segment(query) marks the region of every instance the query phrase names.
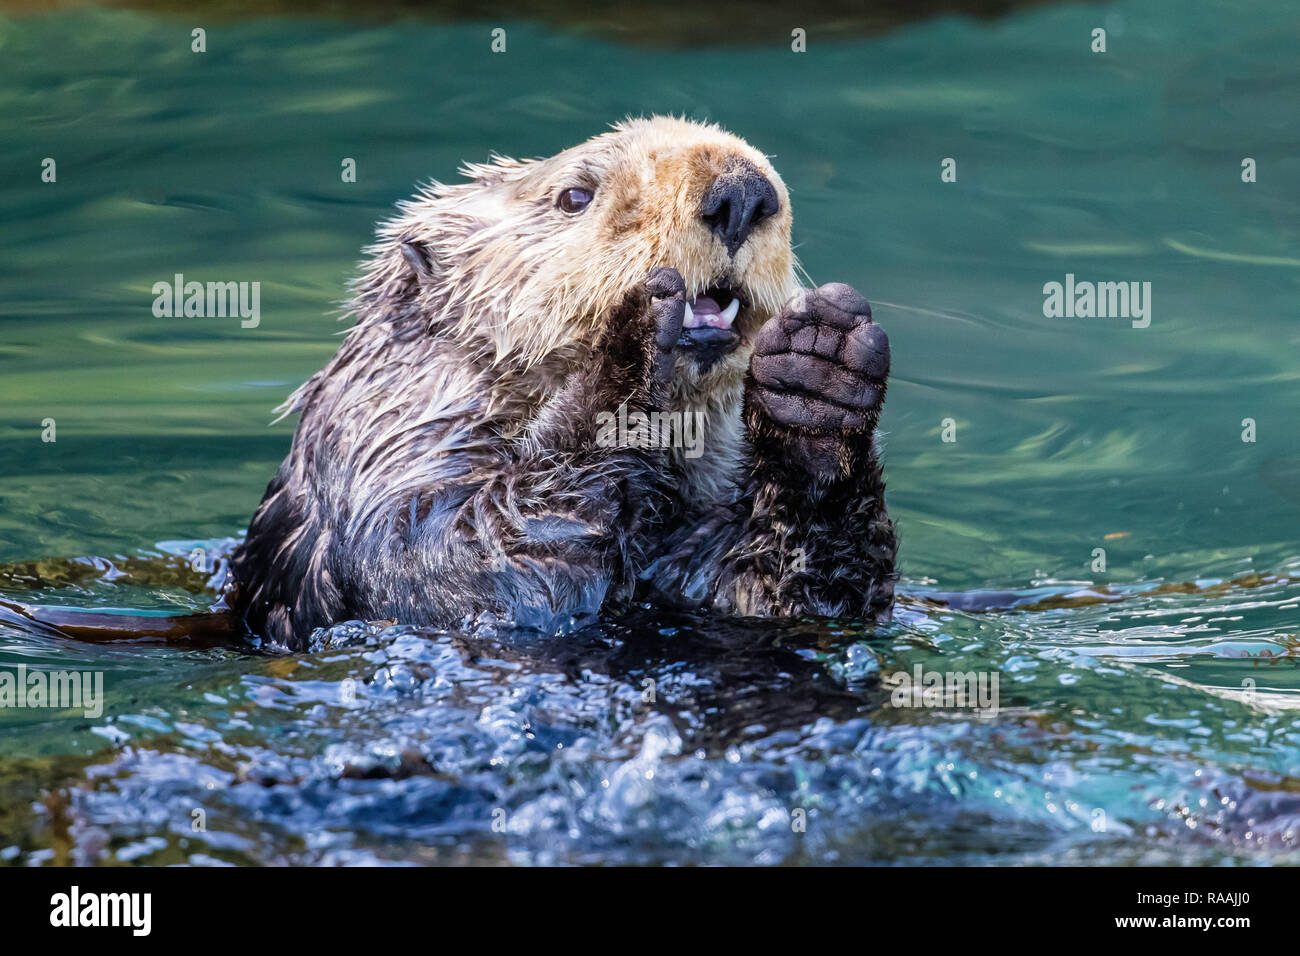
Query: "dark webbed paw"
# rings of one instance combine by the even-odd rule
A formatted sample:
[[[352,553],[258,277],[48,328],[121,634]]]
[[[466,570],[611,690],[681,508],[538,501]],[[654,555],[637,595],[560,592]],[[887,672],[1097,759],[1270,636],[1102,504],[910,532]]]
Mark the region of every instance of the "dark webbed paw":
[[[870,305],[857,291],[842,283],[831,283],[798,295],[762,327],[756,340],[750,368],[749,411],[752,426],[789,441],[792,457],[817,475],[845,469],[856,446],[869,442],[878,420],[886,390],[890,359],[888,340],[883,330],[872,322]]]
[[[665,266],[651,270],[645,282],[645,288],[650,297],[649,312],[654,325],[654,341],[655,353],[652,360],[650,374],[652,387],[666,385],[673,378],[675,361],[674,348],[682,333],[686,303],[686,290],[684,280],[677,270]]]
[[[615,407],[625,402],[635,407],[652,408],[662,404],[674,373],[674,347],[681,335],[686,305],[685,283],[677,271],[670,268],[655,268],[629,295],[610,319],[597,349],[597,360],[587,373],[599,382],[597,389]]]

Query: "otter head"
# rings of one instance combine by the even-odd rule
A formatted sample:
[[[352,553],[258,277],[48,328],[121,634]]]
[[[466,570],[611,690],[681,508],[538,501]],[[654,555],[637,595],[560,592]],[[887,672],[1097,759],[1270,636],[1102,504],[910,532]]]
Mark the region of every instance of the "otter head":
[[[450,186],[434,184],[400,207],[402,215],[382,227],[374,261],[360,288],[360,298],[411,303],[404,312],[426,318],[435,332],[454,336],[494,362],[525,367],[565,365],[581,360],[618,304],[657,266],[675,267],[685,280],[690,308],[677,350],[677,403],[706,405],[739,388],[753,335],[796,289],[787,188],[763,154],[719,127],[663,117],[625,121],[610,131],[548,159],[520,162],[502,158],[461,170],[472,182]]]

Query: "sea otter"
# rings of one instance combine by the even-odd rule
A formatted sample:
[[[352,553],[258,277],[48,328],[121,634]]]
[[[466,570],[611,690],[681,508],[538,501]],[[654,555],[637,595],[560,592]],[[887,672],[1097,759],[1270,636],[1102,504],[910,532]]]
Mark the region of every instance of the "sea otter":
[[[549,159],[466,165],[466,184],[425,186],[380,228],[351,301],[356,322],[332,360],[285,403],[301,415],[292,444],[233,558],[233,606],[252,632],[300,650],[314,628],[357,617],[445,627],[482,619],[552,630],[643,600],[682,602],[747,616],[823,614],[887,620],[894,598],[896,535],[887,514],[875,433],[889,372],[889,344],[864,298],[844,283],[803,290],[795,279],[789,192],[763,153],[717,126],[655,116],[631,120]],[[699,415],[703,454],[641,442],[610,442],[598,422],[629,412]]]

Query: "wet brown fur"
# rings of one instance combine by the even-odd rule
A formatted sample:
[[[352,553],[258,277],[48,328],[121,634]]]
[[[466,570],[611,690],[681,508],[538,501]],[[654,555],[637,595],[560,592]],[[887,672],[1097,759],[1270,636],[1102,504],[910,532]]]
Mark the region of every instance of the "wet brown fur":
[[[412,623],[447,623],[484,613],[516,619],[522,609],[544,608],[552,618],[626,599],[635,580],[660,560],[659,584],[675,578],[661,559],[691,537],[683,522],[727,513],[733,529],[710,542],[714,585],[735,590],[725,566],[744,550],[746,474],[754,466],[742,415],[751,347],[757,333],[797,291],[788,191],[764,154],[716,126],[656,116],[630,121],[552,158],[522,162],[504,158],[464,167],[465,184],[425,186],[379,229],[351,302],[356,324],[327,366],[294,393],[284,410],[301,414],[294,442],[234,558],[238,610],[254,631],[299,648],[312,628],[347,617],[394,618]],[[681,354],[666,392],[652,401],[644,346],[650,303],[643,289],[649,269],[676,268],[690,298],[723,279],[748,303],[736,321],[743,345],[707,369]],[[704,455],[692,460],[678,449],[638,452],[593,447],[593,417],[627,400],[704,416]],[[716,178],[739,161],[751,163],[775,186],[780,206],[732,255],[700,220],[700,201]],[[556,192],[574,185],[594,189],[596,200],[581,216],[557,210]],[[717,603],[749,613],[771,613],[776,605],[732,596]],[[882,487],[871,451],[870,515],[883,516]],[[892,530],[887,565],[870,567],[869,576],[887,578],[892,599]],[[782,584],[754,585],[780,602]],[[764,479],[800,485],[800,474]],[[876,595],[853,610],[880,605]]]

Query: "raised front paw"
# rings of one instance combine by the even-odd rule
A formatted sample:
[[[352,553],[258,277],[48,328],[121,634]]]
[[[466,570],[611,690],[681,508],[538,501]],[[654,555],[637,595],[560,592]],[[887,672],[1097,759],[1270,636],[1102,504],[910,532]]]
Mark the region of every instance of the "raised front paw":
[[[803,290],[760,329],[751,360],[748,405],[751,427],[796,440],[793,452],[818,473],[844,466],[845,451],[873,433],[885,397],[890,361],[889,343],[884,331],[872,322],[870,305],[854,288],[841,283],[830,283],[813,290]]]
[[[653,324],[653,356],[651,361],[650,374],[652,387],[665,385],[673,378],[675,363],[674,349],[682,333],[686,304],[686,290],[684,280],[677,270],[667,267],[659,267],[650,272],[645,282],[645,287],[649,297],[649,316]]]
[[[613,408],[625,402],[640,408],[657,407],[663,403],[674,374],[674,348],[681,335],[686,307],[685,283],[677,271],[670,268],[655,268],[634,288],[608,319],[587,374],[600,381],[596,389]]]
[[[872,322],[870,304],[851,287],[840,283],[830,283],[811,291],[803,290],[760,330],[750,364],[757,398],[774,423],[788,428],[820,432],[859,432],[873,429],[885,395],[890,359],[888,340],[883,330]]]

